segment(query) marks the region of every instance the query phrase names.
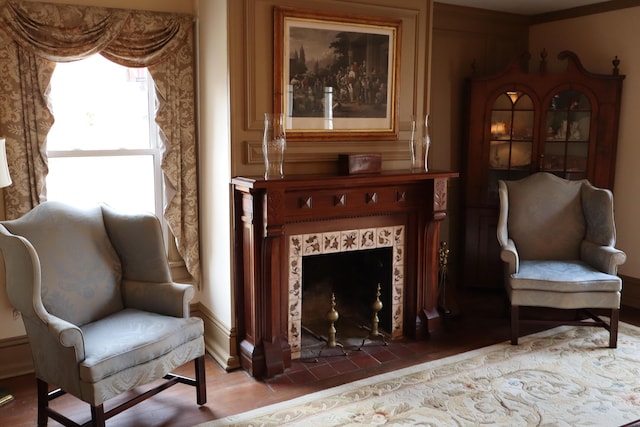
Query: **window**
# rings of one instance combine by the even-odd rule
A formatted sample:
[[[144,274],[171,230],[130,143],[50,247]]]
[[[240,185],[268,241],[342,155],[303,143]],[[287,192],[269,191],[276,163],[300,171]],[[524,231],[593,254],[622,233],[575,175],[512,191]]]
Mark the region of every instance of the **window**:
[[[66,63],[58,63],[52,76],[49,100],[55,120],[47,139],[47,150],[49,171],[46,182],[48,200],[56,200],[78,205],[89,205],[103,202],[115,208],[129,212],[151,211],[162,221],[162,205],[161,142],[157,126],[154,119],[156,104],[154,85],[147,68],[128,68],[114,63],[97,54],[87,59]]]

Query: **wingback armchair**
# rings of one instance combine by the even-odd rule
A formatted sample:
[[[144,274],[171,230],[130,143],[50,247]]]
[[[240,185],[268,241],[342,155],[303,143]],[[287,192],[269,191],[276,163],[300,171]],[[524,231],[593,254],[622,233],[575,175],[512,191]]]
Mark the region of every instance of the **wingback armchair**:
[[[204,360],[203,320],[189,316],[189,302],[195,294],[192,285],[172,283],[159,222],[152,214],[124,214],[106,206],[79,209],[57,202],[44,202],[19,219],[0,222],[0,248],[5,264],[7,293],[12,304],[22,315],[33,357],[38,394],[38,426],[45,426],[50,417],[70,427],[78,424],[49,407],[49,401],[66,392],[88,403],[91,409],[91,426],[104,426],[106,419],[174,384],[183,383],[195,386],[197,404],[206,404]],[[166,379],[148,391],[105,412],[104,402],[124,392],[162,378]],[[195,360],[195,379],[174,375],[171,371],[191,360]],[[49,384],[60,389],[49,392]]]
[[[520,323],[525,321],[545,324],[598,325],[609,330],[609,347],[616,348],[622,281],[617,274],[618,267],[626,261],[625,253],[615,248],[616,238],[612,193],[608,190],[594,187],[586,180],[566,180],[544,171],[516,181],[499,181],[500,212],[498,224],[497,237],[501,247],[501,257],[505,265],[505,284],[511,307],[511,343],[515,345],[518,341]],[[565,319],[520,319],[520,306],[583,310],[589,315]],[[607,322],[600,313],[603,308],[610,318]]]

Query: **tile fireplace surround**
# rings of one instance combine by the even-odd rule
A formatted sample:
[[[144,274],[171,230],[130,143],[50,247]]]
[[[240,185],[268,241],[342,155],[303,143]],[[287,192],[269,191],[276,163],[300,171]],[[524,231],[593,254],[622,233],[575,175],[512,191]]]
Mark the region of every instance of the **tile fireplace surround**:
[[[288,255],[288,320],[287,324],[288,332],[288,342],[291,348],[292,359],[300,357],[301,349],[302,333],[303,267],[303,258],[307,256],[335,254],[381,248],[391,248],[392,269],[391,304],[392,319],[390,335],[392,339],[403,336],[402,326],[403,322],[402,314],[404,303],[404,268],[405,256],[404,225],[386,227],[345,230],[338,230],[322,233],[314,233],[289,236]]]
[[[299,175],[277,180],[237,177],[232,180],[234,195],[236,254],[236,312],[240,314],[238,329],[242,366],[253,376],[270,377],[283,372],[300,353],[300,322],[302,298],[302,257],[307,255],[387,247],[393,248],[393,314],[391,337],[421,338],[441,326],[437,307],[437,289],[439,224],[446,216],[448,179],[458,177],[457,173],[445,171],[422,172],[390,171],[372,175],[335,176],[331,175]]]

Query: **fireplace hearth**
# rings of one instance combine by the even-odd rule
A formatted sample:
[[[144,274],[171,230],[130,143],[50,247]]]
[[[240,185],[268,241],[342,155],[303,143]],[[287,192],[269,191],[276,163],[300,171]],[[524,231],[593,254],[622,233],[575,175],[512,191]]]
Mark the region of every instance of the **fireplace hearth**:
[[[314,279],[317,283],[311,284],[330,297],[330,292],[336,291],[337,308],[341,318],[351,315],[351,308],[342,302],[368,299],[363,294],[372,293],[369,304],[374,301],[376,285],[380,283],[383,309],[380,313],[380,327],[392,340],[400,337],[421,338],[440,327],[440,316],[437,309],[439,224],[446,216],[447,180],[458,176],[453,172],[396,172],[371,175],[345,176],[294,176],[276,180],[239,177],[233,179],[235,219],[236,257],[235,297],[242,366],[253,376],[269,377],[282,372],[291,365],[291,358],[300,357],[304,312],[303,279],[305,270],[337,268],[343,272]],[[376,264],[371,255],[391,251],[386,273],[369,277]],[[342,280],[355,281],[359,276],[365,283],[358,287],[336,283]],[[347,257],[347,261],[323,261],[320,257],[337,255]],[[366,261],[348,261],[355,254]],[[353,278],[346,274],[346,268],[354,269]],[[319,262],[321,266],[313,266],[313,262]],[[329,298],[324,313],[329,309]]]

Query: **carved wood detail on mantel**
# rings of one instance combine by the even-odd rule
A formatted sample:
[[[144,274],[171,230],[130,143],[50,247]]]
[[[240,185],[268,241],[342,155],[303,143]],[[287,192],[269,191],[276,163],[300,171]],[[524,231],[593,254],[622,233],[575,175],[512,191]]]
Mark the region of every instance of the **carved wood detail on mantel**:
[[[289,236],[338,230],[345,230],[402,225],[405,230],[406,242],[403,335],[412,338],[425,337],[440,326],[440,317],[437,309],[439,224],[446,216],[448,179],[457,177],[458,173],[446,171],[417,172],[409,171],[390,171],[372,175],[343,176],[323,175],[299,175],[277,180],[237,177],[233,179],[235,219],[235,297],[242,366],[253,376],[268,377],[281,373],[291,364],[291,348],[288,342],[288,315],[289,287],[287,271]]]

